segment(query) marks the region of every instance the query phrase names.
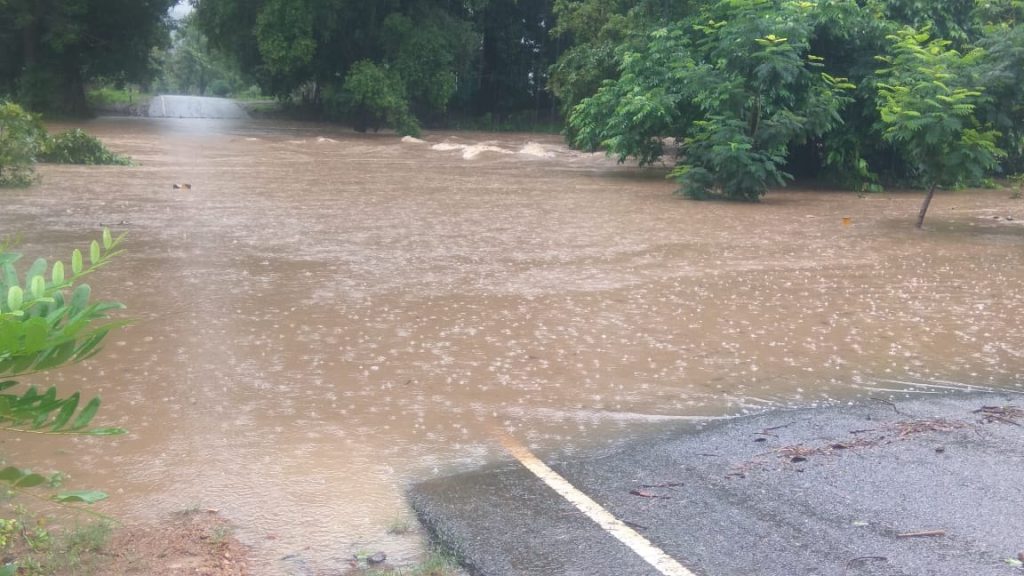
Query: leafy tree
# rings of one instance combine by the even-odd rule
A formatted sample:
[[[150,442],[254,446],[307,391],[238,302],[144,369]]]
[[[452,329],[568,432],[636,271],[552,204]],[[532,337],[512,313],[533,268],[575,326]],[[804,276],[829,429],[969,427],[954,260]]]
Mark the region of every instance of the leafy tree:
[[[176,0],[6,0],[0,7],[0,73],[0,93],[6,92],[29,109],[41,112],[80,115],[88,113],[84,88],[86,83],[98,79],[120,82],[146,80],[154,74],[149,57],[151,47],[165,43],[167,38],[167,12]]]
[[[394,126],[400,134],[418,135],[419,127],[415,119],[409,112],[403,84],[399,76],[392,70],[369,61],[362,61],[355,64],[350,70],[338,95],[329,94],[327,98],[329,103],[337,108],[339,114],[349,118],[357,131],[365,131],[369,128],[379,129],[383,125]]]
[[[972,72],[984,54],[979,48],[964,55],[949,48],[951,41],[931,38],[928,30],[919,31],[909,27],[889,37],[893,44],[891,54],[879,58],[889,66],[878,73],[886,81],[878,85],[880,99],[879,106],[885,140],[893,144],[919,173],[928,188],[915,225],[920,229],[937,186],[960,186],[980,182],[987,172],[995,168],[1004,153],[996,144],[1000,134],[989,126],[980,124],[975,115],[977,106],[982,98],[982,88],[975,82]]]
[[[0,376],[12,379],[0,381],[0,430],[62,436],[73,435],[105,436],[123,434],[124,430],[117,428],[99,428],[90,426],[100,406],[100,399],[95,397],[84,403],[79,392],[61,397],[54,386],[41,393],[34,385],[26,387],[13,378],[25,377],[89,358],[97,353],[105,336],[124,322],[109,320],[108,313],[123,306],[115,302],[91,302],[91,289],[82,280],[109,262],[118,252],[123,237],[113,238],[108,230],[104,230],[101,242],[93,241],[88,252],[88,265],[78,249],[72,253],[69,271],[61,261],[51,264],[39,258],[21,276],[16,268],[21,256],[9,250],[6,243],[0,247]],[[27,490],[45,485],[49,479],[38,473],[10,465],[0,470],[0,481],[10,492],[34,495]],[[106,494],[92,490],[63,491],[50,495],[50,500],[61,504],[92,503],[106,498]],[[16,560],[0,568],[0,574],[18,574]]]
[[[664,2],[653,0],[555,0],[552,10],[557,23],[550,32],[566,45],[551,68],[548,88],[557,98],[563,114],[568,117],[574,107],[599,89],[603,81],[615,77],[617,69],[616,53],[626,49],[639,50],[646,44],[648,33],[672,21],[684,18],[694,12],[693,1]]]
[[[172,34],[172,43],[166,50],[155,54],[160,62],[161,74],[156,83],[156,90],[170,93],[225,96],[246,87],[241,75],[230,61],[217,51],[211,48],[208,38],[199,28],[193,12],[178,22]]]
[[[1010,172],[1024,172],[1024,29],[1016,25],[1024,19],[1024,2],[1017,1],[991,2],[982,6],[987,10],[979,10],[976,14],[985,32],[977,45],[985,50],[977,69],[978,82],[985,88],[985,93],[989,98],[980,105],[980,115],[1003,134],[999,145],[1009,154],[1004,166]]]
[[[474,26],[474,19],[489,3],[485,1],[443,2],[436,0],[363,0],[199,0],[196,5],[196,17],[202,31],[210,38],[214,48],[232,56],[244,74],[251,75],[265,92],[284,100],[302,98],[303,102],[329,116],[353,112],[338,99],[351,75],[366,77],[370,70],[362,63],[371,62],[401,84],[400,89],[389,90],[386,98],[401,97],[410,114],[429,116],[442,114],[460,91],[470,86],[481,38]]]

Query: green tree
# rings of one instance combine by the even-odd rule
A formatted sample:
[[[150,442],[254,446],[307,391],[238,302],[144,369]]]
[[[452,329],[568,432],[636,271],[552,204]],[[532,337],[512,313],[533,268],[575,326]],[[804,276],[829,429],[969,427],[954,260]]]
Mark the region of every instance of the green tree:
[[[253,77],[264,91],[283,100],[299,100],[331,118],[333,114],[353,112],[338,100],[351,76],[364,79],[371,70],[361,63],[370,62],[400,84],[400,88],[388,84],[387,98],[400,97],[411,114],[426,116],[443,114],[459,92],[469,86],[481,39],[474,26],[474,18],[488,3],[483,1],[443,2],[436,0],[298,0],[199,0],[196,5],[196,20],[215,48],[231,56],[244,74]]]
[[[562,44],[558,57],[551,68],[548,88],[558,100],[563,116],[568,117],[575,106],[585,98],[593,95],[605,80],[614,78],[617,70],[616,53],[625,50],[640,50],[647,42],[647,34],[673,21],[685,18],[694,12],[693,1],[666,2],[658,0],[555,0],[552,11],[557,23],[550,31]]]
[[[338,95],[329,94],[327,98],[329,104],[337,107],[337,114],[350,120],[357,131],[365,132],[369,128],[378,129],[385,125],[395,127],[400,134],[415,135],[419,134],[419,126],[409,111],[403,83],[395,71],[368,61],[362,61],[355,64],[350,70]]]
[[[190,14],[178,22],[172,34],[172,43],[166,50],[159,54],[161,74],[157,81],[156,88],[161,91],[171,93],[205,95],[209,93],[220,96],[242,89],[244,85],[241,75],[227,58],[211,48],[208,39],[199,28],[194,14]]]
[[[884,129],[884,139],[895,146],[918,172],[927,189],[916,223],[920,229],[937,186],[957,187],[980,182],[988,172],[997,167],[999,158],[1005,154],[997,145],[999,133],[987,125],[981,125],[976,116],[977,105],[982,99],[983,89],[977,83],[972,72],[984,54],[979,48],[963,54],[949,48],[950,40],[931,39],[928,29],[920,31],[907,27],[891,37],[892,49],[890,54],[879,58],[888,65],[878,73],[885,81],[879,84],[879,110]]]
[[[578,145],[588,148],[603,147],[623,160],[633,156],[643,164],[655,161],[663,155],[663,139],[668,136],[679,142],[680,161],[673,172],[685,195],[695,198],[717,197],[751,201],[759,199],[770,186],[781,186],[790,176],[784,170],[789,149],[828,132],[841,122],[839,113],[853,84],[823,72],[822,58],[809,52],[815,20],[812,3],[763,0],[730,0],[707,7],[694,16],[650,33],[649,43],[640,50],[621,53],[619,78],[605,83],[595,95],[577,106],[569,120]]]
[[[1024,20],[1024,3],[1019,0],[992,1],[979,6],[976,15],[984,34],[977,44],[985,50],[977,71],[978,82],[984,87],[988,100],[981,103],[981,116],[1003,134],[999,145],[1009,154],[1004,166],[1009,172],[1024,173],[1024,29],[1017,25]]]
[[[39,112],[79,115],[88,113],[85,97],[85,83],[100,79],[114,82],[139,81],[150,79],[154,72],[150,64],[150,49],[167,41],[167,12],[176,0],[5,0],[0,8],[0,93],[6,92],[27,108]]]

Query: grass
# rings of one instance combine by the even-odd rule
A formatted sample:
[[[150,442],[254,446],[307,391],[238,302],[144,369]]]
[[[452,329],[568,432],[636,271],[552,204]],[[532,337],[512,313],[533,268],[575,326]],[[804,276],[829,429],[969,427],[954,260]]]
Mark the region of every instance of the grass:
[[[90,89],[87,93],[87,101],[90,107],[98,107],[122,105],[130,105],[145,101],[151,98],[152,94],[142,92],[137,89],[130,86],[123,88],[118,88],[111,86],[106,86]]]
[[[387,528],[387,533],[394,535],[405,535],[411,533],[413,529],[411,522],[406,519],[399,516],[396,516],[390,523]]]
[[[103,520],[76,525],[70,528],[48,529],[44,518],[31,518],[23,509],[9,509],[15,516],[0,520],[0,552],[5,559],[11,559],[12,564],[18,566],[15,572],[19,576],[47,576],[55,574],[69,574],[84,576],[98,574],[96,564],[98,554],[108,542],[112,531],[111,523]],[[0,575],[12,565],[0,566]]]
[[[457,576],[464,574],[459,567],[457,562],[450,556],[442,551],[436,549],[429,552],[425,558],[419,563],[411,566],[401,567],[375,568],[368,568],[349,574],[349,576]]]

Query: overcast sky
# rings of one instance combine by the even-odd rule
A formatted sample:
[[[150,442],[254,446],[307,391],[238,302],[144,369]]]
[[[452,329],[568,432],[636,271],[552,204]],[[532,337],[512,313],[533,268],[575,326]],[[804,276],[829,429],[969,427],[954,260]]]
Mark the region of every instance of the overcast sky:
[[[170,13],[173,18],[178,19],[183,17],[192,11],[192,7],[187,0],[180,0],[177,5],[171,8]]]

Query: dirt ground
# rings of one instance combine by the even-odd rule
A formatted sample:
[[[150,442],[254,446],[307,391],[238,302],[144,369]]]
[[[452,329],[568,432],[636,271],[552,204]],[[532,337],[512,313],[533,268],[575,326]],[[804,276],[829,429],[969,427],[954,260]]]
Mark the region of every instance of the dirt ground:
[[[156,526],[128,526],[116,529],[102,554],[106,559],[98,573],[114,575],[178,576],[188,574],[208,576],[246,576],[252,574],[247,555],[247,548],[234,537],[232,526],[214,510],[197,510],[176,514]]]

